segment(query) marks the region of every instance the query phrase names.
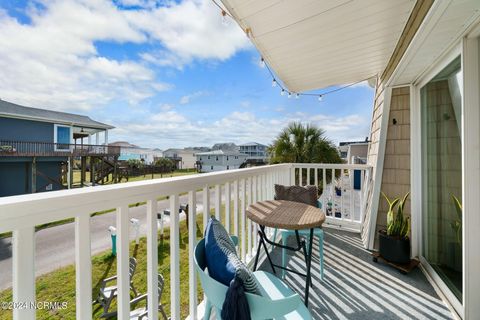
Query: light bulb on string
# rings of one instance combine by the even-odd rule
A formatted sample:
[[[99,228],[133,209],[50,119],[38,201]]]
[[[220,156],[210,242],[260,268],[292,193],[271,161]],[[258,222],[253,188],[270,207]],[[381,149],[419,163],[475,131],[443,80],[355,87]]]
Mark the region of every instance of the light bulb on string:
[[[222,16],[222,25],[227,26],[229,25],[229,20],[228,22],[227,14],[225,10],[222,10],[221,14]]]
[[[276,87],[277,85],[277,83],[275,79],[273,79],[272,82],[272,87]]]
[[[281,95],[284,96],[285,95],[285,91],[283,88],[281,91]]]
[[[265,62],[263,57],[261,57],[260,66],[263,68],[265,68]]]
[[[288,98],[290,99],[292,95],[289,91],[288,94]]]
[[[297,99],[301,98],[300,97],[299,93],[296,93],[295,98]]]
[[[323,95],[319,95],[318,100],[318,101],[322,101],[323,99]]]

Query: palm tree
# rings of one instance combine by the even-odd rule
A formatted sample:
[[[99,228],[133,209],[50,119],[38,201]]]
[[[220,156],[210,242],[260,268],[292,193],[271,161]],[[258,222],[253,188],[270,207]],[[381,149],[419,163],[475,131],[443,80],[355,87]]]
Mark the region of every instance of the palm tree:
[[[325,137],[325,131],[322,129],[310,124],[303,125],[299,122],[292,122],[280,133],[269,148],[269,152],[271,156],[270,163],[341,163],[342,161],[337,149],[333,143]]]

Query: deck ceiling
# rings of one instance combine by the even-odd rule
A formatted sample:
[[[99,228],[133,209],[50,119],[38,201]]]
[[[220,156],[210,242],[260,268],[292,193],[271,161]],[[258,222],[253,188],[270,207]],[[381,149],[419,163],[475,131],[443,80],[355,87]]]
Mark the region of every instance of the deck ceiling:
[[[244,30],[250,30],[249,36],[266,61],[290,92],[300,92],[359,81],[381,73],[389,61],[406,23],[415,4],[415,0],[295,0],[221,0],[226,8]]]

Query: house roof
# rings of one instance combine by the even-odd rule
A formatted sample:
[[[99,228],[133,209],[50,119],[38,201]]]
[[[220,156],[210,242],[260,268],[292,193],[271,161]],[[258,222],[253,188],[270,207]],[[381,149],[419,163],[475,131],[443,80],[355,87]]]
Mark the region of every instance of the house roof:
[[[267,146],[256,142],[249,142],[247,143],[238,145],[241,147],[242,146]]]
[[[43,109],[28,107],[9,102],[0,99],[0,117],[6,117],[23,119],[36,121],[49,122],[61,124],[66,124],[81,127],[96,129],[113,129],[113,126],[96,121],[93,120],[87,116]]]
[[[239,0],[222,0],[224,5],[243,30],[247,30],[249,37],[272,70],[291,92],[300,92],[332,86],[350,83],[373,77],[384,70],[398,42],[416,2],[415,0],[397,0],[393,1],[377,0],[330,0],[320,1],[300,0],[296,1],[262,0],[251,1]]]
[[[196,153],[197,156],[208,155],[216,155],[235,156],[242,155],[246,156],[247,155],[236,151],[226,150],[215,150],[213,151]]]

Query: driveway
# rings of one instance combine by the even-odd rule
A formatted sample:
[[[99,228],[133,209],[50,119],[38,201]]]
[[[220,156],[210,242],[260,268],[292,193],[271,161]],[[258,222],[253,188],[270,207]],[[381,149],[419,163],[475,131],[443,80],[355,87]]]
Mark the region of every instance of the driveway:
[[[65,224],[41,230],[36,233],[36,254],[35,258],[36,276],[42,275],[64,266],[70,265],[75,263],[75,249],[74,222]],[[116,225],[116,216],[114,212],[91,217],[91,243],[92,255],[96,254],[111,248],[111,238],[107,227]],[[11,238],[0,239],[0,291],[12,286],[12,275]],[[146,235],[146,205],[130,208],[129,213],[130,218],[137,218],[140,222],[140,236]],[[203,202],[202,192],[197,192],[197,212],[203,211],[202,200]],[[163,212],[163,210],[169,207],[169,200],[163,200],[158,202],[158,212]],[[179,197],[180,204],[188,202],[188,196],[184,195]],[[168,226],[170,222],[169,216],[164,216],[164,227]],[[130,239],[134,240],[134,230],[130,227]],[[213,199],[214,191],[210,190],[210,199]],[[185,219],[185,214],[181,213],[180,219]]]

